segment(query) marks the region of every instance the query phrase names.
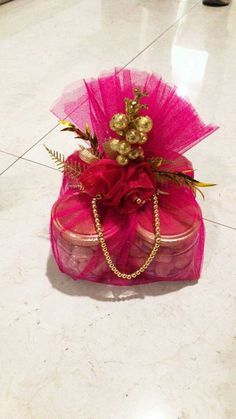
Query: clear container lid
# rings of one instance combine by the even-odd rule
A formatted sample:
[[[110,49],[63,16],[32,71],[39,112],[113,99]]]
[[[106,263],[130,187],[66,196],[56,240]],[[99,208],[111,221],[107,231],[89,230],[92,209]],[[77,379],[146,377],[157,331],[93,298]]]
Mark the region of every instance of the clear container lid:
[[[159,208],[160,229],[161,241],[161,246],[175,246],[176,244],[193,237],[198,230],[200,225],[200,210],[198,206],[189,215],[188,213],[188,217],[181,217],[181,214],[171,212],[170,209]],[[140,214],[139,223],[137,229],[137,234],[149,243],[154,243],[154,221],[152,212],[151,210],[147,217],[147,213]]]

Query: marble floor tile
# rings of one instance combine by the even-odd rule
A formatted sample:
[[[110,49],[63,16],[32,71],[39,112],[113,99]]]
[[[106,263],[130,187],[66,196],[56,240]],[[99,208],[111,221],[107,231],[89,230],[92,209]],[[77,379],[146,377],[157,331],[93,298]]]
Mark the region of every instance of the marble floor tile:
[[[1,356],[1,374],[0,417],[10,419],[79,419],[135,419],[154,418],[167,419],[188,418],[227,419],[235,417],[234,392],[232,381],[235,374],[234,346],[235,340],[235,311],[234,298],[235,288],[234,249],[236,245],[236,231],[208,223],[205,261],[201,279],[198,284],[154,284],[143,286],[120,288],[82,282],[75,282],[58,272],[49,250],[48,221],[50,208],[57,194],[60,181],[58,173],[46,167],[20,160],[1,176],[1,252],[2,258],[0,266],[1,309],[5,314],[0,316]]]
[[[21,155],[54,126],[54,120],[48,111],[52,103],[66,84],[80,78],[93,76],[105,69],[125,65],[144,48],[196,4],[196,0],[164,0],[157,6],[156,1],[152,0],[144,2],[136,0],[129,1],[103,0],[96,1],[90,0],[48,1],[44,0],[37,3],[37,12],[34,0],[24,0],[5,4],[0,9],[0,44],[1,78],[0,82],[1,94],[0,110],[1,114],[1,129],[0,148],[5,151]]]
[[[4,171],[10,166],[17,160],[17,157],[9,154],[4,153],[0,151],[0,174]]]

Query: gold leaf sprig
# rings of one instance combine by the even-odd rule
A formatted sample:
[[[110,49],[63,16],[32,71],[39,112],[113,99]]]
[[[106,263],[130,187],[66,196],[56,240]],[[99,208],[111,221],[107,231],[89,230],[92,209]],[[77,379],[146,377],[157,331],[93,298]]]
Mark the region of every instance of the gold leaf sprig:
[[[152,171],[156,171],[158,169],[163,165],[165,164],[174,163],[170,160],[167,160],[161,157],[150,157],[152,158],[147,158],[147,162],[150,164]]]
[[[44,146],[45,148],[56,165],[60,171],[61,171],[65,174],[72,179],[78,179],[82,172],[83,171],[81,165],[77,162],[69,162],[69,161],[65,159],[64,155],[54,150],[50,149],[45,145]]]
[[[176,173],[164,171],[156,171],[155,174],[157,182],[161,184],[165,183],[169,181],[179,186],[186,187],[190,189],[195,192],[198,191],[202,196],[204,198],[202,191],[198,188],[203,187],[207,187],[216,186],[216,184],[211,183],[207,183],[201,182],[189,176],[182,172],[176,172]]]
[[[61,120],[58,122],[66,127],[61,130],[62,131],[69,131],[74,132],[78,135],[74,138],[79,138],[90,143],[91,148],[95,156],[99,157],[98,148],[98,141],[95,133],[92,135],[90,128],[88,124],[85,125],[85,132],[84,132],[70,122],[66,120]]]
[[[147,104],[141,104],[140,101],[141,98],[144,97],[148,96],[147,92],[142,92],[140,88],[138,87],[137,87],[133,89],[135,95],[133,99],[125,98],[125,107],[127,115],[131,120],[138,114],[141,109],[147,109]]]

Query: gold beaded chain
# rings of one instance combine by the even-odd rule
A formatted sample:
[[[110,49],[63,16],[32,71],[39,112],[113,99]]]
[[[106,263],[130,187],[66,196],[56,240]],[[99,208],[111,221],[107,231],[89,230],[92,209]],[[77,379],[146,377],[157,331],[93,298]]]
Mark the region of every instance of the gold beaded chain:
[[[155,238],[153,247],[149,255],[143,265],[139,269],[134,272],[130,274],[125,274],[127,273],[120,272],[113,262],[107,247],[100,220],[97,207],[97,202],[102,197],[98,196],[92,199],[92,207],[96,230],[98,237],[99,242],[106,261],[110,269],[114,274],[120,278],[129,280],[134,279],[146,270],[153,260],[157,253],[159,249],[161,241],[160,232],[160,228],[158,208],[158,198],[155,193],[152,198],[153,200],[154,222],[154,226]]]

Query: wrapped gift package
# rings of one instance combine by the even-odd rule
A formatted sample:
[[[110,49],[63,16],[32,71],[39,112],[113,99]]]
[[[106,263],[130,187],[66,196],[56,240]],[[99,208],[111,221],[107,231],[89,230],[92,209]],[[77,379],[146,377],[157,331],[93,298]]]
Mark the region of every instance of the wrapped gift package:
[[[196,199],[196,194],[199,188],[214,185],[195,180],[191,162],[182,154],[216,129],[216,127],[204,124],[188,101],[178,96],[176,88],[165,83],[156,75],[137,71],[116,69],[111,73],[106,74],[95,80],[86,81],[70,86],[54,105],[52,110],[62,122],[64,130],[74,132],[79,140],[79,149],[67,158],[52,150],[47,150],[64,173],[61,190],[58,199],[52,208],[51,219],[51,241],[53,253],[60,270],[76,280],[86,280],[115,285],[133,285],[158,281],[196,281],[200,276],[203,261],[204,243],[204,227],[201,210]]]
[[[61,270],[70,276],[75,279],[87,279],[97,282],[111,283],[117,285],[127,285],[127,281],[111,273],[101,253],[98,237],[93,224],[92,214],[88,214],[85,221],[82,217],[72,228],[68,224],[67,216],[62,216],[63,212],[70,204],[74,205],[73,200],[84,200],[75,194],[66,196],[55,203],[52,213],[51,238],[52,236],[54,256]],[[203,251],[204,241],[203,224],[199,219],[195,219],[191,226],[181,223],[175,226],[170,235],[166,235],[163,226],[163,235],[161,235],[161,242],[159,251],[147,270],[135,280],[135,284],[139,283],[152,282],[159,280],[173,281],[178,280],[194,280],[198,279],[201,267],[201,256]],[[126,272],[131,272],[139,268],[144,263],[153,245],[154,237],[151,224],[143,217],[138,224],[134,241],[129,248],[129,253],[128,262],[126,262]],[[119,235],[119,228],[125,228],[124,224],[119,226],[115,220],[112,226],[104,224],[103,227],[105,236],[110,249],[115,253],[114,245]],[[173,220],[168,213],[166,221],[173,225]],[[119,254],[116,260],[119,266]]]

